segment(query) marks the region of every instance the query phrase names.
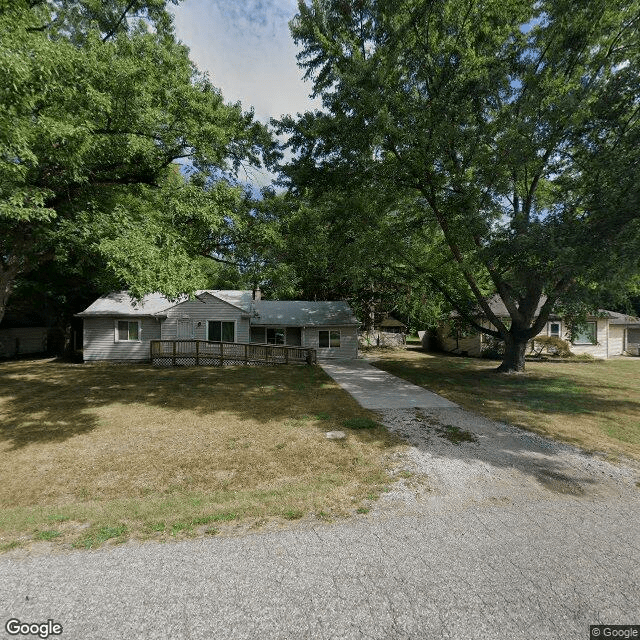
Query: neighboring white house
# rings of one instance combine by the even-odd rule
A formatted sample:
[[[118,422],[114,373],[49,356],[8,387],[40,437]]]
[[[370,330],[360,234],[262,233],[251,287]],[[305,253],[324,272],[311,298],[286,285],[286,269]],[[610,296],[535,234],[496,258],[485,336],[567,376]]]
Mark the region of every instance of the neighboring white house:
[[[172,301],[159,294],[150,294],[137,303],[127,292],[111,293],[100,298],[77,316],[83,318],[83,361],[109,360],[124,361],[149,361],[151,340],[198,339],[220,342],[287,345],[315,348],[319,358],[357,358],[357,330],[359,324],[347,302],[268,301],[260,299],[260,292],[236,290],[204,290],[196,292],[195,298]]]
[[[566,320],[558,315],[550,315],[547,323],[539,335],[557,337],[569,341],[571,352],[577,355],[587,353],[597,358],[605,359],[626,354],[631,355],[639,355],[640,343],[640,318],[601,309],[597,315],[587,317],[586,327],[571,339],[570,328]],[[439,331],[439,338],[443,348],[446,351],[478,357],[488,347],[493,344],[493,338],[480,332],[472,332],[456,329],[456,322],[447,322],[442,325]],[[494,296],[489,302],[492,310],[499,318],[509,321],[510,317],[502,301]],[[481,320],[482,327],[494,328],[487,320]],[[545,302],[543,298],[539,306]]]

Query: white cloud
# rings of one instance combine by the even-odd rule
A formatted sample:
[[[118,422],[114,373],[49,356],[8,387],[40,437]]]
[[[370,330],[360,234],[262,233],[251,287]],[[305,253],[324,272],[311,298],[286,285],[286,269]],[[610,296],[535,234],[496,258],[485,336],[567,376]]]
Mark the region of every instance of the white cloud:
[[[287,113],[294,114],[319,106],[308,98],[312,84],[302,82],[303,71],[296,66],[297,49],[289,33],[288,22],[296,13],[297,7],[295,0],[186,0],[174,10],[177,37],[191,50],[190,57],[202,71],[208,71],[214,85],[220,88],[226,102],[240,101],[246,110],[253,105],[258,119],[264,122]]]

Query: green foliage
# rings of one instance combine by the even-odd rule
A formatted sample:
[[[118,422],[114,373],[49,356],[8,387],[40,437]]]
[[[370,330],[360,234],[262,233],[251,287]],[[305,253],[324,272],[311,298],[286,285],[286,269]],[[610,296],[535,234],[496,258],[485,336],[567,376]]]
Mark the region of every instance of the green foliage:
[[[569,357],[572,355],[569,343],[566,341],[556,336],[537,336],[532,342],[531,352],[537,356],[541,355],[543,351],[557,355],[561,357]]]
[[[370,256],[384,256],[404,285],[437,292],[477,329],[506,341],[505,366],[512,367],[520,348],[540,331],[556,303],[596,305],[603,291],[626,288],[630,279],[639,273],[640,211],[640,173],[636,151],[640,137],[638,65],[640,61],[640,4],[637,0],[585,3],[574,0],[484,0],[462,6],[456,1],[399,0],[346,3],[341,0],[317,0],[299,4],[299,13],[290,26],[300,50],[299,61],[323,102],[323,110],[279,121],[296,156],[283,170],[292,194],[312,203],[340,209],[340,222],[331,228],[334,244],[344,242],[363,219],[374,243],[363,247],[356,241],[350,245],[350,263],[368,264]],[[512,317],[508,327],[484,301],[490,293],[497,293]],[[485,316],[495,328],[480,327],[477,314]],[[311,227],[322,233],[326,215]]]
[[[481,357],[488,359],[495,359],[500,360],[504,356],[505,348],[504,341],[490,336],[488,336],[483,343],[481,353]]]
[[[86,277],[95,278],[98,272],[139,295],[156,289],[172,296],[199,286],[205,274],[198,256],[234,263],[237,241],[252,207],[249,197],[234,185],[234,174],[243,165],[269,164],[277,157],[270,132],[237,104],[228,106],[205,74],[201,74],[189,59],[187,48],[176,40],[165,0],[143,0],[133,3],[122,0],[51,0],[29,3],[19,0],[0,10],[0,270],[0,320],[8,293],[18,277],[52,259],[64,262],[79,253],[96,266]],[[179,166],[187,173],[187,179],[181,177]]]

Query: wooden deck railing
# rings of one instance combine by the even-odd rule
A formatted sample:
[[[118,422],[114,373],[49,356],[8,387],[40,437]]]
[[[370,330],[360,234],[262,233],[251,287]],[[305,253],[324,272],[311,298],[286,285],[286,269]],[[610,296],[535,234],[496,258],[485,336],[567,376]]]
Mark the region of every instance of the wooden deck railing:
[[[207,365],[211,366],[236,365],[317,364],[316,350],[312,348],[264,344],[247,344],[209,341],[201,340],[150,340],[150,357],[152,364],[159,366],[194,366]]]

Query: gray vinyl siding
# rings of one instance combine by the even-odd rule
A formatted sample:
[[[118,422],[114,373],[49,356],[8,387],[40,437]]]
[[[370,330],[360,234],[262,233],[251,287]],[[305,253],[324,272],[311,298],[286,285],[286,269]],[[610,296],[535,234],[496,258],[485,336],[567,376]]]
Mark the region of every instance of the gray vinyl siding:
[[[179,304],[166,311],[167,318],[162,323],[162,339],[172,340],[177,338],[178,322],[182,319],[188,319],[192,324],[192,339],[207,340],[207,320],[235,321],[235,342],[242,343],[249,343],[249,317],[243,317],[249,314],[227,303],[204,294],[200,299],[189,300]]]
[[[124,361],[148,361],[150,356],[150,340],[160,338],[160,321],[154,318],[138,317],[84,317],[83,322],[83,361],[105,360]],[[140,321],[140,341],[116,341],[116,322],[119,320]]]
[[[358,342],[357,327],[353,326],[315,326],[303,328],[302,342],[304,347],[310,347],[316,349],[318,358],[357,358]],[[341,333],[339,348],[319,348],[319,330],[339,330]]]

